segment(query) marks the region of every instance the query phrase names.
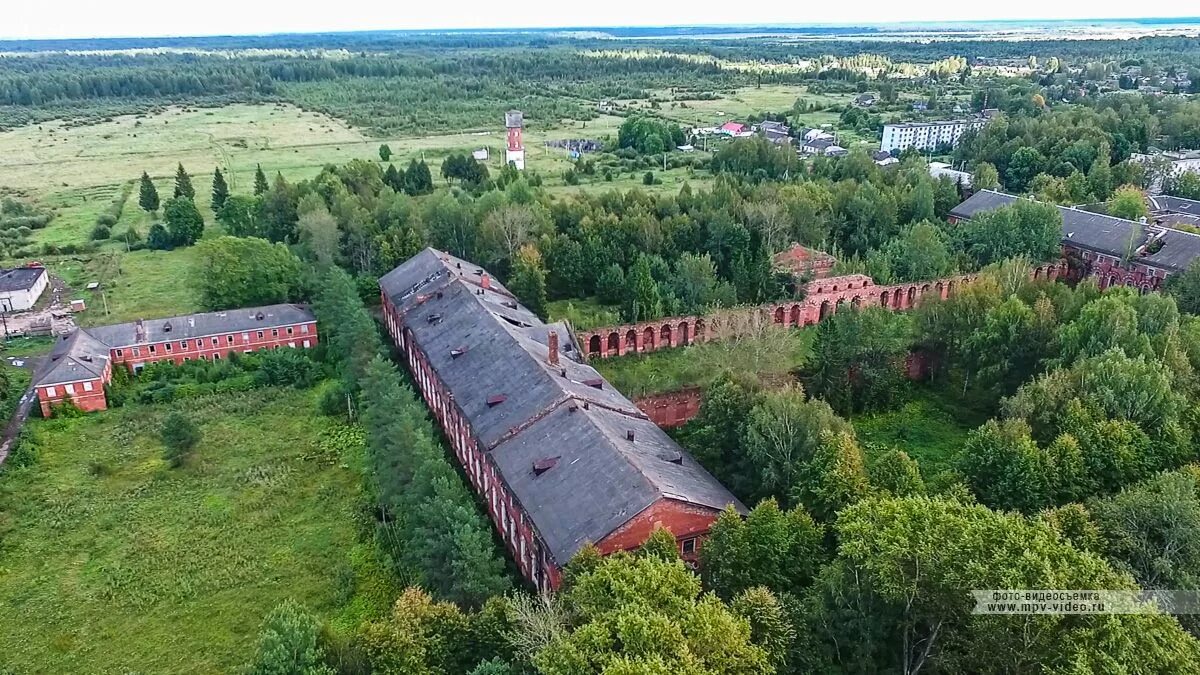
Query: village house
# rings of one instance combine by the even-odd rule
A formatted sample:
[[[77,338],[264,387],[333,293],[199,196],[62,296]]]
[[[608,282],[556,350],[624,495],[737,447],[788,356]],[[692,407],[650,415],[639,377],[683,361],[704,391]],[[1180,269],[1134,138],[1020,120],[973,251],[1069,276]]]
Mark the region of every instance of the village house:
[[[45,268],[39,265],[30,265],[25,267],[6,269],[0,268],[0,312],[9,312],[24,311],[32,308],[48,285],[48,274]]]
[[[123,366],[136,373],[150,363],[169,361],[178,364],[191,360],[219,360],[232,354],[277,348],[311,348],[317,344],[316,318],[306,307],[290,304],[280,304],[94,327],[77,329],[58,340],[34,377],[34,386],[44,416],[51,416],[54,407],[68,402],[86,412],[108,408],[104,388],[111,380],[114,367]]]
[[[723,509],[730,506],[744,513],[746,508],[683,449],[585,361],[568,323],[543,323],[483,268],[428,247],[381,278],[380,284],[386,327],[405,358],[419,389],[522,575],[541,591],[557,588],[565,565],[589,542],[603,554],[638,548],[658,526],[674,534],[683,559],[695,563],[704,538]]]
[[[1065,257],[1077,259],[1082,268],[1078,273],[1096,278],[1102,288],[1121,285],[1133,287],[1145,292],[1159,289],[1168,276],[1185,270],[1192,261],[1200,256],[1200,235],[1146,223],[1140,223],[1080,209],[1057,206],[1062,218],[1062,244]],[[1016,203],[1021,197],[990,190],[981,190],[951,210],[948,217],[952,223],[970,219],[977,214]]]

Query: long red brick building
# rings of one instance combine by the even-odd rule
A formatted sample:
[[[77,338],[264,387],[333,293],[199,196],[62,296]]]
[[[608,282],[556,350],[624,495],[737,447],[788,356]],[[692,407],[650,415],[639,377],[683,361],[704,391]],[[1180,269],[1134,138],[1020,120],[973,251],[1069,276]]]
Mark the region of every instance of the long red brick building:
[[[427,248],[379,280],[387,329],[404,356],[419,388],[522,574],[540,590],[558,587],[563,566],[587,543],[594,543],[603,554],[637,548],[660,525],[676,536],[683,558],[693,561],[715,518],[729,505],[745,513],[745,506],[585,361],[568,324],[545,324],[478,265]]]
[[[318,343],[316,319],[306,307],[291,303],[231,310],[78,329],[60,339],[35,375],[34,384],[43,414],[50,417],[54,406],[69,402],[84,411],[107,409],[105,387],[111,380],[114,367],[123,366],[136,373],[149,363],[169,361],[179,364],[189,360],[218,360],[231,354],[276,348],[310,348]]]

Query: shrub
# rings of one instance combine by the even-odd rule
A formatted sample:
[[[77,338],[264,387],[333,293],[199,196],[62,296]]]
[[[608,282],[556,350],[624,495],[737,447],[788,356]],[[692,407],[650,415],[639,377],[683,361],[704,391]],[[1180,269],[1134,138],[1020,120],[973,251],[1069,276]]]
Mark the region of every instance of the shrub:
[[[97,241],[110,239],[111,233],[110,227],[98,223],[91,232],[91,239]]]
[[[164,447],[164,457],[172,466],[177,468],[182,465],[187,456],[200,440],[201,434],[197,426],[183,414],[177,411],[170,413],[164,418],[161,431],[161,437]]]
[[[324,663],[325,651],[322,645],[320,624],[305,608],[292,600],[287,600],[273,610],[264,623],[254,661],[245,669],[252,675],[334,675],[335,671]]]
[[[100,225],[110,227],[114,226],[117,222],[117,218],[113,215],[109,213],[101,213],[96,219],[97,225]]]

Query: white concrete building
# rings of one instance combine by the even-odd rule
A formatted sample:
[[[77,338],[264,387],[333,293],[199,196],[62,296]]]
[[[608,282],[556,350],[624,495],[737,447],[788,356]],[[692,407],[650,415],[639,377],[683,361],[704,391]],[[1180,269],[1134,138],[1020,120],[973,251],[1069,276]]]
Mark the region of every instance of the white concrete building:
[[[23,267],[12,269],[0,269],[0,311],[7,312],[25,311],[32,308],[48,284],[48,275],[44,267]]]
[[[972,174],[968,172],[953,169],[951,165],[943,162],[929,162],[928,167],[930,175],[935,179],[939,179],[943,177],[947,177],[967,188],[971,187],[972,178]]]
[[[980,129],[990,120],[981,118],[955,120],[926,122],[914,122],[885,124],[883,130],[881,150],[887,152],[904,150],[910,147],[914,147],[920,150],[935,149],[940,146],[955,146],[962,134],[969,129]]]

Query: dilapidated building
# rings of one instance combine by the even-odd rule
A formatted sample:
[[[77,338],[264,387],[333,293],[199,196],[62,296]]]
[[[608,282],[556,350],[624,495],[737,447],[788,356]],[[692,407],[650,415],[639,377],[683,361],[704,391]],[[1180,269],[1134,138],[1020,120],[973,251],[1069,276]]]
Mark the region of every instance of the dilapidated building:
[[[387,329],[402,352],[419,388],[474,489],[482,496],[490,517],[523,575],[541,590],[553,589],[560,583],[562,569],[585,544],[594,543],[603,554],[638,548],[657,527],[665,527],[676,537],[683,558],[695,562],[702,541],[720,512],[729,506],[745,511],[740,502],[629,400],[586,363],[567,323],[543,323],[487,272],[474,264],[427,248],[380,279]]]

